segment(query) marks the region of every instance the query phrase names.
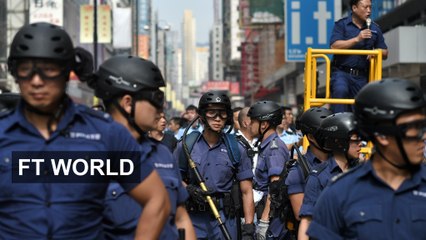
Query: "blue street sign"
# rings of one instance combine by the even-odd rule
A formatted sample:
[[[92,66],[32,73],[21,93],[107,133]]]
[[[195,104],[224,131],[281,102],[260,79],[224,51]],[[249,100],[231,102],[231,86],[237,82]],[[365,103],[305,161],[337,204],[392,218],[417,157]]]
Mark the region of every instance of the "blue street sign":
[[[286,28],[285,41],[285,55],[286,61],[305,61],[305,54],[308,47],[317,48],[329,48],[329,38],[335,22],[341,18],[341,0],[286,0],[285,5]]]

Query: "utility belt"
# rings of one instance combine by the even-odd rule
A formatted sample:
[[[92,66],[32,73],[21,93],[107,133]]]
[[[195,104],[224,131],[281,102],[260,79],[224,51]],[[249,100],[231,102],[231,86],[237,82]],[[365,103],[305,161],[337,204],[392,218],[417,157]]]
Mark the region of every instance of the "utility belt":
[[[235,212],[231,213],[233,206],[232,202],[231,195],[230,193],[215,193],[210,195],[218,211],[222,210],[227,217],[232,216],[233,213],[235,217]],[[193,201],[190,197],[186,203],[186,208],[188,212],[197,213],[202,213],[206,212],[211,213],[211,216],[214,217],[211,211],[209,204],[206,199],[204,203],[200,203],[195,201]]]
[[[367,71],[366,69],[362,69],[350,67],[344,66],[340,65],[342,66],[334,66],[335,68],[350,74],[356,76],[365,76],[367,75]]]

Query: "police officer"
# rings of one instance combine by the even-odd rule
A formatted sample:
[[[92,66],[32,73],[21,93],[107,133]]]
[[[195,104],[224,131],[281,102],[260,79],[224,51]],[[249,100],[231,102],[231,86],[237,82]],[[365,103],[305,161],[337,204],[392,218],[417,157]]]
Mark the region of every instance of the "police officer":
[[[320,194],[332,177],[348,170],[350,167],[354,167],[358,162],[358,158],[361,147],[361,139],[357,132],[353,114],[349,112],[339,113],[328,116],[322,121],[320,126],[315,134],[315,137],[321,146],[325,149],[331,151],[332,156],[327,160],[321,164],[314,167],[307,180],[303,201],[300,211],[301,222],[300,227],[299,239],[308,239],[306,231],[311,221],[312,217],[313,208]]]
[[[297,233],[300,219],[299,216],[300,209],[302,205],[306,180],[311,169],[317,165],[328,159],[329,152],[321,147],[317,142],[314,136],[315,133],[319,127],[323,119],[332,114],[331,110],[321,107],[313,107],[302,113],[298,120],[296,122],[296,126],[308,140],[309,144],[308,148],[303,156],[298,156],[296,162],[290,167],[289,172],[285,180],[285,184],[287,187],[287,194],[290,201],[295,220],[294,227],[294,231]],[[305,161],[305,168],[304,165],[301,161]]]
[[[159,88],[165,86],[160,70],[150,61],[141,58],[130,56],[115,56],[101,64],[95,76],[96,81],[93,85],[96,96],[102,99],[108,111],[114,120],[125,126],[139,142],[143,148],[150,151],[149,161],[153,162],[155,167],[164,183],[168,192],[172,208],[168,220],[163,228],[159,239],[178,239],[178,228],[185,229],[186,239],[196,239],[193,227],[184,205],[189,195],[183,186],[178,167],[170,150],[158,141],[150,140],[147,136],[147,131],[156,129],[160,118],[165,116],[162,112],[164,100],[164,94]],[[104,222],[105,231],[110,239],[133,239],[138,217],[141,211],[141,207],[127,195],[118,183],[113,182],[109,186],[105,201]],[[144,208],[142,212],[149,210]]]
[[[424,206],[426,189],[426,173],[422,162],[426,136],[426,100],[420,87],[408,80],[391,78],[368,84],[359,92],[355,99],[355,110],[357,126],[375,144],[375,151],[370,160],[351,171],[333,180],[322,193],[315,206],[312,222],[308,230],[308,236],[317,239],[423,239],[426,234],[425,222],[426,210]]]
[[[230,146],[232,134],[225,136],[224,130],[225,126],[232,124],[232,117],[231,103],[227,94],[222,91],[210,91],[202,95],[199,102],[199,113],[201,121],[204,126],[204,131],[199,136],[191,147],[190,155],[204,179],[210,195],[213,197],[221,217],[227,228],[230,234],[232,239],[237,239],[237,221],[241,220],[235,218],[235,214],[226,210],[231,208],[229,199],[232,185],[234,181],[238,181],[242,195],[242,202],[244,214],[243,239],[253,239],[254,235],[254,227],[253,223],[254,213],[254,208],[252,188],[252,182],[253,174],[251,170],[251,162],[244,148],[236,142],[234,137],[235,145]],[[192,171],[188,166],[188,162],[181,162],[187,160],[178,157],[182,154],[184,142],[180,142],[175,150],[174,155],[179,158],[181,169],[181,173],[187,185],[187,189],[191,197],[188,205],[189,213],[195,228],[196,234],[198,239],[223,239],[217,220],[213,218],[204,196]],[[238,151],[241,159],[232,159],[235,157],[229,151]],[[225,139],[228,136],[229,141]]]
[[[293,146],[294,144],[298,144],[299,142],[302,138],[301,135],[291,126],[294,124],[293,121],[294,116],[290,107],[283,106],[283,118],[281,123],[277,128],[277,132],[282,141],[286,144],[288,149],[290,150]]]
[[[46,23],[35,23],[22,27],[13,39],[8,60],[8,67],[19,86],[22,99],[15,110],[2,114],[0,118],[0,223],[0,239],[103,239],[102,218],[102,206],[108,182],[111,177],[106,177],[103,183],[91,183],[93,182],[60,184],[56,183],[35,183],[21,184],[13,183],[11,176],[15,169],[12,165],[12,152],[34,150],[44,153],[52,151],[86,151],[90,152],[107,151],[139,151],[139,145],[122,126],[113,122],[109,116],[73,102],[65,93],[70,71],[74,70],[82,76],[93,72],[79,72],[80,64],[91,64],[90,59],[83,59],[78,65],[75,60],[76,53],[69,35],[60,27]],[[131,183],[125,175],[117,178],[124,189],[141,204],[150,210],[141,215],[138,226],[138,238],[155,239],[168,215],[169,204],[165,188],[152,165],[145,161],[146,152],[141,152],[140,164],[135,165],[135,171],[140,171],[141,182]],[[43,173],[48,177],[53,175],[45,167]]]
[[[370,50],[380,48],[382,51],[383,59],[387,59],[388,51],[383,36],[379,26],[373,22],[369,25],[367,21],[371,16],[372,0],[350,0],[350,7],[352,12],[349,16],[341,19],[335,23],[330,40],[330,47],[333,49],[351,49]],[[334,55],[331,79],[331,94],[332,98],[353,98],[356,94],[368,81],[369,58],[365,55]],[[334,112],[343,112],[352,111],[351,105],[333,105]]]
[[[277,218],[272,215],[276,214],[270,212],[270,198],[268,194],[268,188],[270,183],[279,179],[279,175],[283,171],[285,163],[289,160],[289,152],[284,142],[278,136],[276,132],[276,127],[282,122],[282,108],[276,103],[272,101],[259,101],[252,105],[249,110],[248,115],[251,119],[250,130],[253,135],[258,138],[257,144],[259,153],[258,160],[255,170],[254,187],[257,191],[263,192],[263,199],[256,207],[257,218],[259,219],[257,235],[260,239],[273,239],[277,239],[286,234],[283,224]],[[271,227],[269,225],[271,218]]]

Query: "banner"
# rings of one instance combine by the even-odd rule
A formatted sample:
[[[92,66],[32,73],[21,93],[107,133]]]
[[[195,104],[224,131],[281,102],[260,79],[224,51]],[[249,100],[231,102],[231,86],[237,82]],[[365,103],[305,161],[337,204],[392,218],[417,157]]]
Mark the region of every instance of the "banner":
[[[101,5],[99,6],[98,7],[98,14],[97,19],[98,27],[97,25],[98,31],[98,43],[111,43],[111,10],[109,5]]]
[[[94,25],[94,9],[93,5],[80,5],[80,43],[93,43]],[[111,11],[109,5],[99,5],[97,13],[97,32],[98,40],[97,38],[98,43],[111,43]]]
[[[250,0],[249,5],[250,10],[251,24],[263,24],[284,23],[284,0]]]
[[[30,0],[29,15],[29,23],[42,22],[46,22],[60,26],[63,26],[63,0]]]
[[[131,8],[114,8],[113,15],[113,48],[131,48],[132,44],[131,33]]]
[[[93,9],[94,9],[92,5],[81,5],[80,8],[80,43],[93,43],[93,34],[94,28],[93,24],[94,22]]]

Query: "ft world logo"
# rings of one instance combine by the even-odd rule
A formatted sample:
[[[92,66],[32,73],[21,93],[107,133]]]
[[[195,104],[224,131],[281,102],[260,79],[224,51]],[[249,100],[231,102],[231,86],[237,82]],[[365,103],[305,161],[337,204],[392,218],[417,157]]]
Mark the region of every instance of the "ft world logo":
[[[113,151],[103,152],[58,151],[40,152],[28,151],[22,152],[12,152],[12,182],[17,183],[34,183],[38,182],[49,183],[77,183],[100,182],[106,182],[115,179],[124,182],[140,182],[140,172],[139,168],[141,160],[141,152],[118,152]]]

